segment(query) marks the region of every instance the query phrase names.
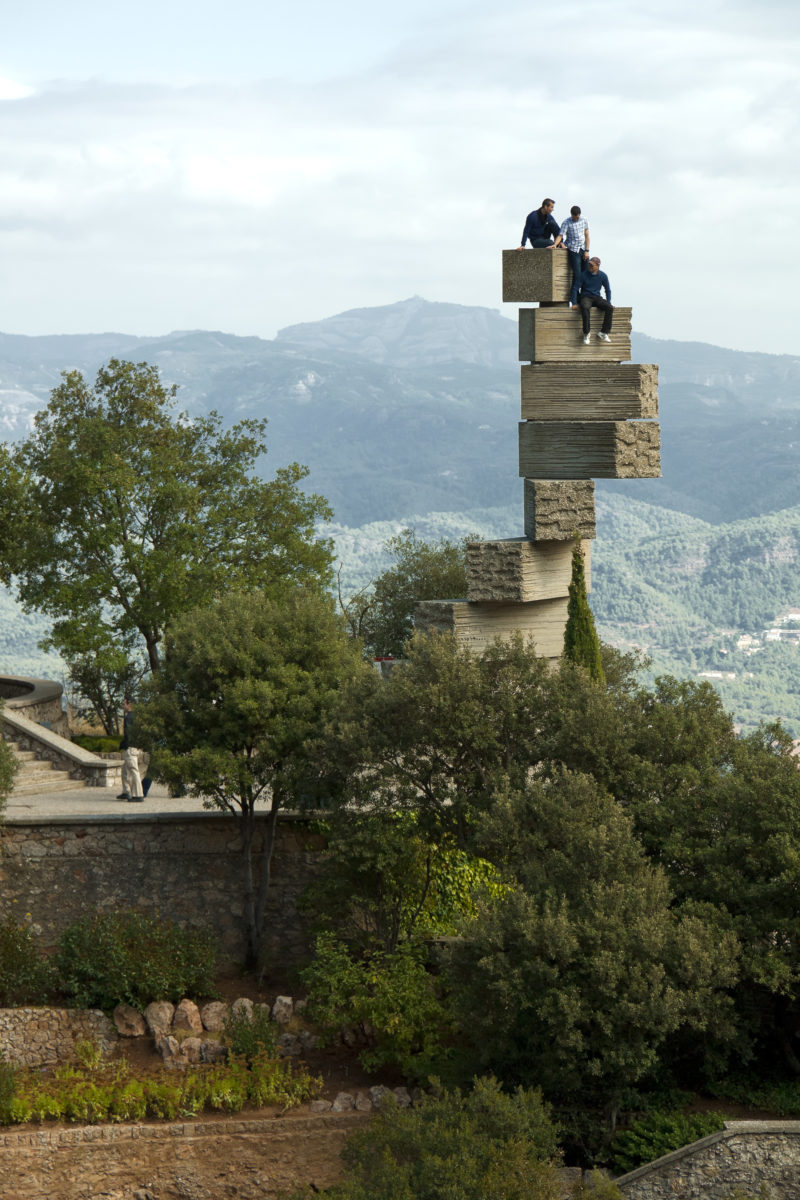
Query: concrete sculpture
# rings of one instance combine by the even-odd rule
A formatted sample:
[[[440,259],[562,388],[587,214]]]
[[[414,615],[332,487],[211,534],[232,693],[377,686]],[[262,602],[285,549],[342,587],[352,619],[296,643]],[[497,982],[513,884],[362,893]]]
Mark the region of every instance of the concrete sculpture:
[[[580,316],[569,306],[570,274],[566,255],[558,250],[503,250],[503,300],[531,306],[519,310],[519,358],[521,362],[521,419],[519,426],[519,474],[524,480],[524,536],[467,545],[467,596],[462,599],[419,602],[416,612],[416,627],[426,631],[448,631],[478,652],[496,636],[506,638],[517,631],[532,639],[538,653],[557,662],[563,647],[573,535],[582,538],[588,588],[590,577],[590,540],[596,536],[594,478],[647,478],[660,476],[660,431],[658,423],[657,366],[630,364],[631,308],[616,307],[610,343],[595,338],[603,315],[594,309],[591,316],[592,341],[583,343]]]

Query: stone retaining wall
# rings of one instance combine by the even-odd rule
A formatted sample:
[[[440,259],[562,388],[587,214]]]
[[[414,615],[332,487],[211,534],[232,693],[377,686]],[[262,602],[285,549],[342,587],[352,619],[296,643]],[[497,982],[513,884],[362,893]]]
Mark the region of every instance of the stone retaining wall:
[[[131,1200],[272,1200],[278,1192],[304,1182],[321,1189],[334,1183],[340,1171],[339,1152],[348,1135],[369,1118],[352,1112],[311,1117],[290,1114],[282,1117],[133,1125],[5,1130],[0,1135],[4,1200]]]
[[[98,1045],[107,1055],[118,1043],[118,1034],[112,1022],[100,1010],[76,1010],[49,1008],[18,1008],[14,1009],[0,1009],[0,1045],[3,1060],[16,1066],[29,1067],[51,1065],[75,1059],[75,1046],[78,1041],[87,1040]]]
[[[623,1176],[615,1181],[626,1200],[698,1200],[729,1200],[736,1189],[749,1196],[757,1196],[763,1183],[771,1200],[798,1200],[800,1196],[800,1122],[728,1121],[724,1130],[693,1143]]]
[[[235,819],[218,814],[131,816],[120,816],[9,821],[0,832],[0,920],[27,918],[41,930],[42,946],[53,946],[66,926],[95,908],[139,907],[189,926],[211,927],[218,938],[222,964],[241,962],[244,955],[240,845]],[[279,821],[267,918],[267,952],[278,966],[299,961],[307,954],[308,942],[305,924],[298,911],[298,899],[318,868],[323,839],[310,832],[308,819],[285,816]],[[253,858],[258,858],[264,819],[258,819]]]

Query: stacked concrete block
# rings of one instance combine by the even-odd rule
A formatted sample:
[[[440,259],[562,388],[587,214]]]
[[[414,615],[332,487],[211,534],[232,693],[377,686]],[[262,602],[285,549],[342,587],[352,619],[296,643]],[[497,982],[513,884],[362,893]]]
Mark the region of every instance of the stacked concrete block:
[[[521,421],[519,427],[519,473],[524,481],[524,537],[467,545],[467,596],[463,599],[421,602],[417,606],[416,627],[429,631],[449,632],[477,652],[497,638],[506,639],[518,633],[532,642],[537,652],[555,663],[562,653],[574,536],[580,537],[590,586],[590,540],[596,536],[594,478],[643,478],[660,476],[660,432],[657,420],[657,366],[630,363],[631,308],[615,308],[610,343],[596,338],[603,316],[597,308],[591,311],[591,343],[584,345],[580,313],[569,307],[571,276],[567,255],[560,250],[504,250],[503,255],[503,300],[526,305],[519,313],[519,357],[521,361]]]
[[[522,604],[534,601],[559,598],[566,595],[571,576],[572,541],[559,540],[541,541],[535,544],[525,537],[467,544],[466,553],[467,595],[468,602],[485,602],[498,601]],[[589,577],[588,558],[590,544],[587,540],[583,545],[587,563],[587,581]]]

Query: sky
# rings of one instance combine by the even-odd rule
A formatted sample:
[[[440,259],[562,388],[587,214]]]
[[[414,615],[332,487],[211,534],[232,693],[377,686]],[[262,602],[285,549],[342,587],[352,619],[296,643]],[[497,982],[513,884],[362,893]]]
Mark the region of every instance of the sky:
[[[633,306],[633,328],[652,337],[705,342],[745,350],[800,355],[800,329],[791,298],[777,288],[795,251],[800,195],[800,6],[794,1],[576,0],[568,5],[534,5],[516,0],[407,0],[393,8],[359,0],[322,1],[187,0],[29,0],[5,15],[0,57],[0,332],[29,334],[115,332],[144,335],[199,328],[270,338],[283,326],[411,297],[516,311],[501,302],[500,250],[518,245],[526,213],[552,195],[559,220],[580,204],[618,304]]]

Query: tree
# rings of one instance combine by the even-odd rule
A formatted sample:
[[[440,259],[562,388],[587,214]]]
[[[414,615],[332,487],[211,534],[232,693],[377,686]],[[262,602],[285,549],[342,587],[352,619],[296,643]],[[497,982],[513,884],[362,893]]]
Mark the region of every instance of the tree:
[[[540,730],[547,716],[553,684],[546,660],[540,658],[518,637],[507,643],[497,641],[478,656],[448,635],[414,635],[406,646],[404,665],[383,682],[368,679],[364,688],[347,699],[340,714],[341,731],[326,757],[338,778],[328,780],[342,802],[368,810],[413,811],[423,838],[470,850],[477,820],[491,805],[496,790],[510,780],[521,786],[539,756]]]
[[[584,560],[580,537],[576,535],[574,541],[571,581],[568,590],[568,615],[564,638],[564,656],[569,660],[586,668],[592,678],[603,682],[603,670],[599,639],[587,597]]]
[[[67,666],[70,685],[69,695],[71,706],[82,717],[93,716],[101,721],[104,731],[112,737],[120,733],[120,713],[123,697],[134,694],[138,684],[146,673],[146,665],[140,655],[135,634],[131,631],[120,633],[115,641],[104,628],[81,627],[77,622],[67,645],[62,645],[61,652]],[[43,644],[47,649],[51,644],[46,638]]]
[[[321,497],[304,495],[297,487],[307,471],[293,463],[264,483],[251,472],[263,449],[264,422],[247,420],[225,431],[217,414],[192,418],[174,412],[176,387],[163,386],[156,367],[111,359],[99,372],[92,388],[77,371],[65,372],[45,409],[36,415],[34,432],[18,449],[0,454],[0,493],[3,515],[9,517],[0,539],[0,577],[7,583],[14,574],[20,599],[27,609],[39,609],[55,620],[49,644],[71,655],[81,655],[90,629],[107,643],[122,646],[126,635],[136,634],[152,671],[160,667],[160,647],[168,621],[198,604],[209,603],[231,588],[268,588],[280,583],[326,582],[330,576],[330,546],[314,538],[314,521],[331,513]]]
[[[413,529],[406,529],[386,542],[385,548],[394,560],[394,565],[386,570],[367,588],[358,593],[345,603],[340,597],[340,602],[352,634],[362,639],[368,652],[380,656],[400,656],[413,630],[415,604],[420,600],[456,598],[466,595],[465,552],[466,537],[460,544],[444,538],[437,542],[427,542],[417,536]]]
[[[379,1196],[387,1200],[487,1200],[556,1200],[562,1193],[553,1161],[557,1154],[557,1132],[539,1092],[520,1089],[511,1094],[505,1094],[493,1078],[476,1079],[473,1091],[463,1094],[458,1090],[425,1097],[410,1110],[382,1109],[367,1129],[354,1133],[341,1153],[347,1166],[344,1179],[329,1190],[330,1200],[372,1200]]]
[[[549,1099],[604,1107],[611,1127],[623,1092],[653,1071],[666,1037],[685,1024],[700,1032],[730,1020],[730,1002],[723,991],[736,977],[736,939],[704,924],[695,914],[672,912],[672,896],[664,873],[648,861],[627,814],[588,777],[563,772],[548,782],[531,781],[524,791],[501,796],[483,824],[480,839],[486,856],[505,869],[518,886],[482,913],[452,954],[453,994],[465,1028],[483,1064],[508,1083],[539,1084]]]
[[[441,842],[421,835],[415,813],[374,807],[361,809],[345,805],[326,817],[326,860],[302,901],[319,931],[335,931],[350,948],[360,952],[394,952],[400,946],[433,936],[456,934],[465,915],[474,915],[479,898],[499,894],[504,887],[497,871],[490,863],[453,848],[446,838]]]
[[[741,944],[741,976],[735,992],[741,1036],[737,1054],[746,1060],[758,1056],[800,1075],[800,913],[796,899],[800,888],[800,778],[790,736],[775,724],[730,741],[728,752],[713,771],[696,767],[686,786],[663,788],[660,794],[643,792],[632,809],[640,834],[652,857],[663,866],[679,899],[714,907],[721,927],[733,930]]]
[[[210,806],[237,817],[241,837],[245,923],[249,965],[258,965],[262,954],[265,915],[278,816],[281,807],[302,787],[304,768],[342,683],[366,668],[354,643],[348,639],[329,599],[309,589],[293,589],[280,594],[235,592],[212,606],[188,612],[169,625],[163,666],[148,684],[149,700],[137,710],[137,735],[156,752],[158,769],[172,786],[181,785]],[[259,864],[253,864],[258,804],[265,806],[267,817]]]

